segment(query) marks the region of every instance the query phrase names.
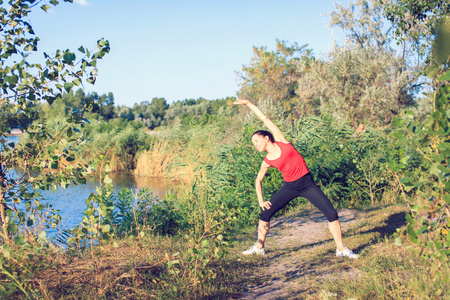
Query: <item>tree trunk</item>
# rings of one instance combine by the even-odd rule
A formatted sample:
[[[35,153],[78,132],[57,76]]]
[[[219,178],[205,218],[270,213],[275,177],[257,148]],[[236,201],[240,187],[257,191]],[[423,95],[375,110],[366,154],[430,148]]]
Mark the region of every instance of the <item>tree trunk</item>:
[[[6,204],[1,202],[4,200],[4,196],[3,189],[0,194],[0,210],[2,229],[2,233],[5,244],[8,240],[9,242],[9,235],[7,229],[7,225],[8,225],[6,221],[6,212],[8,208]]]

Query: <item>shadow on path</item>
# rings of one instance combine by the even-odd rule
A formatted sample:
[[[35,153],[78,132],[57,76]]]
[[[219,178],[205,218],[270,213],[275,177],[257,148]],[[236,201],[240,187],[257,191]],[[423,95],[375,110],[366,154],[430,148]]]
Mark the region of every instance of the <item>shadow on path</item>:
[[[356,232],[354,235],[377,233],[379,234],[379,238],[384,239],[385,237],[389,237],[396,232],[397,228],[399,228],[406,224],[406,212],[399,212],[389,216],[385,222],[384,225],[375,227],[369,230]],[[356,253],[359,253],[367,247],[371,245],[372,241],[367,242],[369,243],[361,244],[355,249]]]

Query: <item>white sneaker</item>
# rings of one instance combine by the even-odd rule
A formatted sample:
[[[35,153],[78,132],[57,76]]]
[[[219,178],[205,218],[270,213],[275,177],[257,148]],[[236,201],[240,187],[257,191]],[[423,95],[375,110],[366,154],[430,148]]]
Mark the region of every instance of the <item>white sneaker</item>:
[[[260,255],[264,255],[265,253],[265,249],[263,248],[258,248],[256,243],[247,250],[243,251],[242,254],[245,255],[251,255],[255,254]]]
[[[343,251],[340,251],[336,250],[336,256],[339,257],[345,257],[355,259],[359,258],[358,257],[358,255],[353,253],[351,250],[346,247],[345,246]]]

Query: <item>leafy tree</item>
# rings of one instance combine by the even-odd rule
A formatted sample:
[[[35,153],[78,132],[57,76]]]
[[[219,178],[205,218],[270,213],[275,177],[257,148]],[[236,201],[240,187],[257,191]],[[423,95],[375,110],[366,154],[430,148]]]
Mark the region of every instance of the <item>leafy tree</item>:
[[[376,1],[359,0],[354,2],[350,2],[348,8],[336,3],[336,10],[331,13],[331,25],[340,28],[347,33],[347,38],[342,45],[336,45],[325,60],[304,60],[297,63],[298,73],[303,75],[298,79],[298,87],[296,92],[300,99],[298,106],[308,114],[313,109],[315,113],[326,113],[342,119],[349,119],[356,127],[360,122],[381,125],[386,124],[404,108],[415,104],[414,95],[423,84],[423,80],[418,78],[416,74],[420,67],[418,64],[410,65],[410,60],[406,59],[412,53],[410,45],[404,43],[401,49],[395,49],[391,42],[392,34],[392,28],[383,14],[383,7]]]
[[[134,120],[134,116],[131,108],[130,108],[126,106],[115,106],[114,109],[114,113],[118,118],[122,118],[130,121]]]
[[[106,96],[106,93],[99,97],[98,103],[99,105],[99,114],[107,121],[115,117],[114,110],[114,97],[113,93],[109,92]]]
[[[163,120],[166,112],[169,106],[165,98],[153,98],[151,102],[151,112],[155,118],[156,119],[158,119]]]
[[[297,84],[297,80],[300,75],[297,71],[296,64],[299,61],[310,57],[311,51],[306,49],[307,45],[299,46],[296,42],[288,47],[287,42],[276,40],[276,51],[270,51],[265,47],[253,47],[253,56],[248,66],[243,66],[242,73],[239,74],[240,84],[239,97],[250,99],[257,101],[264,99],[271,98],[274,103],[285,103],[289,109],[289,105],[296,96],[295,91]]]
[[[60,119],[72,114],[74,111],[78,116],[82,116],[82,109],[86,101],[86,96],[83,89],[79,88],[75,93],[72,88],[68,93],[64,92],[61,97],[56,99],[52,104],[46,103],[40,103],[38,110],[39,117],[41,120],[46,119],[53,119],[60,118]]]
[[[108,41],[102,39],[97,42],[98,52],[92,52],[81,46],[78,50],[78,55],[68,50],[58,50],[52,55],[44,53],[45,64],[31,62],[30,54],[36,52],[39,40],[28,20],[30,11],[39,4],[44,3],[41,7],[45,12],[53,5],[57,5],[59,1],[45,1],[23,0],[11,0],[6,4],[0,2],[0,29],[2,37],[0,41],[0,101],[1,111],[8,111],[6,115],[8,119],[20,124],[27,135],[27,144],[10,143],[4,136],[10,133],[10,122],[1,122],[0,135],[1,150],[0,157],[0,192],[1,238],[2,243],[10,244],[12,235],[15,236],[15,244],[24,245],[24,237],[18,234],[18,226],[33,226],[33,211],[42,210],[44,206],[39,203],[39,190],[55,189],[57,185],[65,186],[74,181],[83,182],[82,172],[85,168],[70,165],[74,158],[73,150],[82,139],[82,135],[76,134],[84,127],[86,120],[80,115],[74,114],[66,121],[58,134],[53,136],[49,135],[44,120],[30,125],[37,104],[41,102],[54,103],[56,99],[61,99],[64,92],[69,93],[73,87],[82,85],[83,78],[87,77],[86,82],[93,84],[97,75],[96,62],[110,51]],[[21,167],[22,175],[16,177],[10,172],[13,166]],[[92,109],[92,102],[85,102],[81,110]],[[26,207],[28,212],[22,211],[20,207]],[[40,235],[41,240],[46,236]]]
[[[348,32],[348,38],[361,47],[373,46],[379,48],[385,47],[390,41],[392,37],[392,33],[393,25],[386,22],[387,20],[383,18],[383,11],[384,7],[379,1],[373,0],[358,0],[353,2],[349,2],[348,8],[336,2],[334,2],[335,10],[330,13],[331,20],[330,25],[332,27],[338,27],[345,32]]]
[[[402,118],[396,118],[393,123],[398,131],[394,134],[399,140],[409,139],[418,140],[417,151],[421,154],[419,166],[410,170],[404,171],[405,167],[411,164],[411,156],[400,149],[392,154],[389,164],[389,168],[399,179],[399,183],[404,191],[409,192],[413,191],[416,199],[423,199],[430,200],[422,206],[416,205],[410,207],[410,214],[406,216],[408,224],[404,234],[408,236],[416,251],[420,252],[420,257],[435,270],[435,281],[446,281],[449,267],[450,243],[450,171],[449,167],[450,155],[450,72],[449,68],[450,58],[450,19],[447,15],[450,8],[447,1],[418,1],[398,0],[391,6],[387,6],[386,10],[392,21],[398,27],[399,40],[413,36],[422,42],[419,51],[427,55],[428,68],[427,74],[432,82],[433,90],[431,94],[432,100],[432,112],[424,122],[416,119],[412,112],[406,112]],[[395,242],[398,247],[402,245],[401,233],[399,229]],[[435,217],[436,222],[432,219],[419,217],[421,214]],[[439,296],[443,290],[437,290],[434,296]],[[414,31],[416,28],[426,28],[421,32]]]
[[[385,15],[392,23],[395,28],[395,33],[399,41],[408,40],[413,40],[419,52],[423,55],[429,55],[433,43],[438,35],[439,31],[445,20],[450,15],[450,6],[448,0],[423,0],[419,1],[415,0],[377,0],[383,7]]]
[[[356,44],[349,44],[343,47],[336,46],[329,56],[329,61],[315,61],[308,64],[299,64],[300,71],[309,69],[298,81],[297,93],[302,102],[304,108],[309,104],[319,112],[329,114],[341,119],[349,119],[355,126],[360,122],[381,125],[389,123],[393,116],[397,115],[402,108],[415,104],[413,95],[417,89],[415,71],[407,70],[403,59],[391,51],[384,49],[377,49],[372,46],[363,48]]]
[[[111,119],[114,118],[114,97],[113,93],[109,92],[106,96],[106,94],[100,95],[95,92],[93,92],[88,94],[85,100],[88,103],[94,103],[96,104],[93,111],[94,112],[98,113],[98,116],[103,118],[106,122],[107,121]]]

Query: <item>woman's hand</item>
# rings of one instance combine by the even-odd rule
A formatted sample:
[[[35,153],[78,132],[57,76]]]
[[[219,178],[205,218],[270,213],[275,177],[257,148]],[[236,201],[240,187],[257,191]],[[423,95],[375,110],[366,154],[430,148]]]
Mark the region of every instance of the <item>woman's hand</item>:
[[[251,102],[248,100],[242,99],[238,99],[234,102],[232,103],[235,105],[247,105]]]
[[[265,201],[267,202],[263,202],[259,204],[260,206],[263,210],[268,209],[270,209],[271,205],[271,202],[269,201]]]

